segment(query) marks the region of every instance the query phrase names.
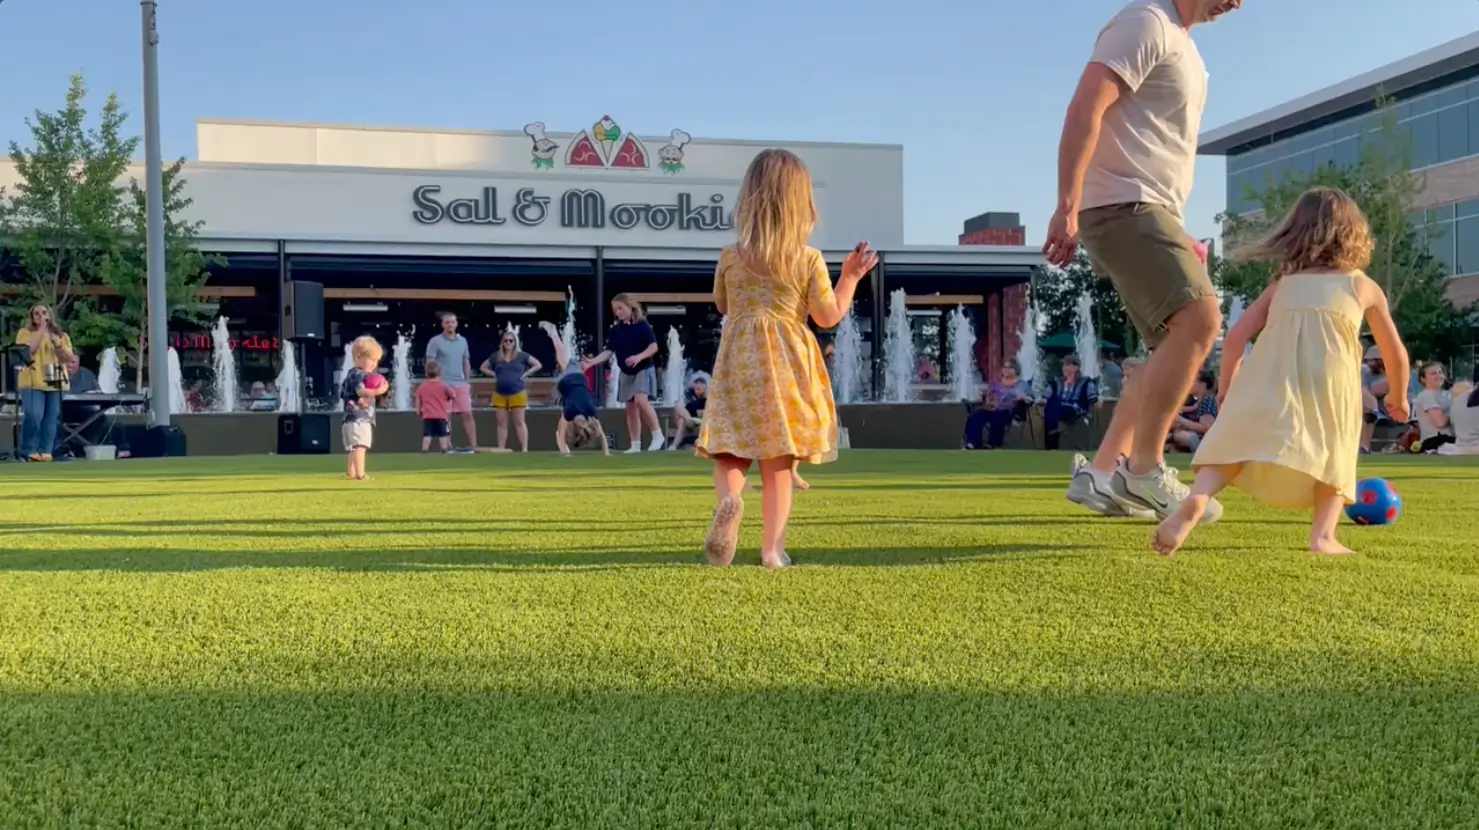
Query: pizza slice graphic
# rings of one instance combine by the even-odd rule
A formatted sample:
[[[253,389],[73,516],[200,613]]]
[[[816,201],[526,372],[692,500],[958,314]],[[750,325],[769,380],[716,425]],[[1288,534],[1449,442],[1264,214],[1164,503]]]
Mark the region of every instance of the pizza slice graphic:
[[[567,150],[565,162],[567,166],[605,168],[606,164],[591,138],[586,132],[582,132],[570,143]]]
[[[649,155],[645,146],[638,138],[633,135],[628,134],[622,141],[611,162],[611,168],[630,169],[646,169],[650,167]]]

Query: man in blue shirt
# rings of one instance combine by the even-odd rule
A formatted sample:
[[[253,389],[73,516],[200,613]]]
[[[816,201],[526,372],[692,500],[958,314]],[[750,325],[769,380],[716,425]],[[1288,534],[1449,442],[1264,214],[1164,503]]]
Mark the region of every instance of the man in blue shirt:
[[[454,313],[442,313],[441,318],[442,332],[430,340],[426,353],[426,360],[437,363],[442,371],[442,381],[453,391],[454,400],[448,408],[449,419],[462,424],[470,450],[478,446],[475,422],[472,410],[470,348],[467,340],[457,333],[458,319]]]

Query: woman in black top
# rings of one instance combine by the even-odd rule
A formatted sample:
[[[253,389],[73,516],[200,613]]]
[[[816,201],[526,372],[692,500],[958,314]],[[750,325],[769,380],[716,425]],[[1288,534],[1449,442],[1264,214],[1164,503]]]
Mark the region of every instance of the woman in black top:
[[[648,451],[659,451],[666,445],[658,416],[650,400],[658,392],[654,358],[659,349],[654,330],[645,318],[641,305],[627,294],[618,294],[611,302],[612,311],[617,320],[610,331],[605,349],[598,355],[586,361],[585,367],[604,364],[614,355],[620,370],[617,380],[618,400],[625,405],[627,423],[631,443],[627,454],[641,452],[641,428],[644,422],[652,434]]]

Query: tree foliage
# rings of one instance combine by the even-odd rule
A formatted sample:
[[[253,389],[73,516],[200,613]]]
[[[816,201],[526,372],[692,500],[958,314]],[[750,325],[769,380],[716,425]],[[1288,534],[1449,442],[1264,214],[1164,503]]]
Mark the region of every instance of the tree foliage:
[[[99,258],[96,282],[112,290],[119,298],[116,306],[105,310],[93,305],[83,306],[77,316],[77,330],[92,343],[126,344],[126,351],[138,373],[137,381],[142,389],[148,314],[147,269],[147,204],[144,189],[133,179],[127,191],[120,243]],[[166,297],[170,320],[190,324],[205,324],[212,310],[201,304],[199,294],[209,276],[208,267],[221,263],[219,258],[201,253],[195,246],[202,223],[181,218],[192,202],[184,193],[183,161],[177,161],[163,171]]]
[[[1260,237],[1284,217],[1302,193],[1312,186],[1329,186],[1347,191],[1367,215],[1374,241],[1373,259],[1367,273],[1385,289],[1398,328],[1413,355],[1431,360],[1452,357],[1466,339],[1471,320],[1469,310],[1454,307],[1445,296],[1445,266],[1430,254],[1428,245],[1441,231],[1424,221],[1412,221],[1426,184],[1422,175],[1411,171],[1411,146],[1385,99],[1380,99],[1375,133],[1364,137],[1357,163],[1350,166],[1325,165],[1308,176],[1289,176],[1254,195],[1259,206],[1253,213],[1219,215],[1229,251]],[[1275,264],[1234,260],[1219,263],[1212,273],[1225,294],[1251,302],[1269,285]]]
[[[147,326],[147,216],[145,192],[137,179],[125,179],[140,138],[125,134],[126,117],[114,93],[107,98],[93,127],[89,125],[83,76],[73,75],[63,108],[53,113],[38,111],[25,122],[32,138],[29,148],[12,141],[8,150],[19,180],[12,193],[0,194],[0,244],[11,252],[19,270],[19,289],[25,302],[8,304],[7,312],[19,315],[34,302],[47,302],[80,347],[121,346],[139,371],[138,381],[142,387],[144,334]],[[210,314],[197,297],[217,259],[200,253],[196,246],[202,223],[183,218],[192,201],[187,195],[182,159],[164,170],[165,272],[169,318],[198,324]]]
[[[63,108],[53,113],[38,111],[24,122],[31,135],[32,147],[24,148],[12,140],[8,153],[17,170],[18,184],[0,200],[0,235],[20,269],[20,302],[8,304],[8,312],[20,316],[34,302],[50,305],[59,324],[68,327],[79,287],[94,279],[101,259],[117,246],[123,217],[122,189],[119,184],[139,140],[123,136],[125,117],[114,94],[107,98],[95,126],[88,127],[85,86],[81,75],[73,75]]]
[[[1042,333],[1048,335],[1076,331],[1080,299],[1087,294],[1092,302],[1095,329],[1100,339],[1120,344],[1127,353],[1135,353],[1138,337],[1129,319],[1122,301],[1108,278],[1096,274],[1085,251],[1081,247],[1074,261],[1065,270],[1049,266],[1037,268],[1034,280],[1034,288]]]

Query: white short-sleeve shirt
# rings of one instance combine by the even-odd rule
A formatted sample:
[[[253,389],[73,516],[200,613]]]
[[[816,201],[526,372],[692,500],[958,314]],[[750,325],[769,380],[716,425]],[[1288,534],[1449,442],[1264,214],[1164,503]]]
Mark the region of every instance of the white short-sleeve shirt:
[[[1180,218],[1192,188],[1199,129],[1206,101],[1208,76],[1200,54],[1171,0],[1136,0],[1120,10],[1100,32],[1089,61],[1109,67],[1119,78],[1123,88],[1121,98],[1104,114],[1100,136],[1084,179],[1082,208],[1136,202],[1161,204]]]

